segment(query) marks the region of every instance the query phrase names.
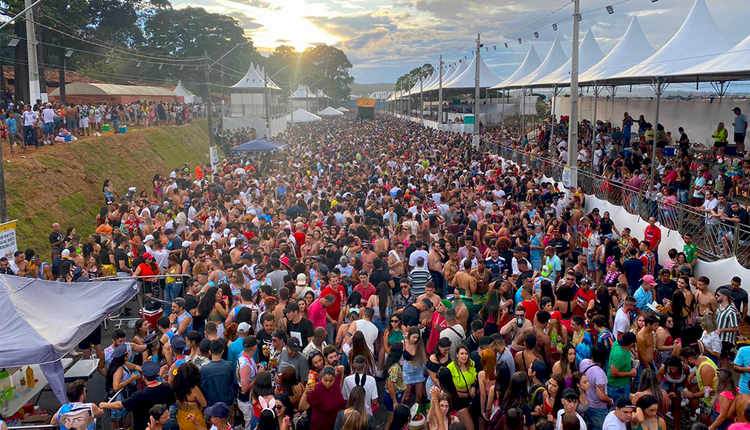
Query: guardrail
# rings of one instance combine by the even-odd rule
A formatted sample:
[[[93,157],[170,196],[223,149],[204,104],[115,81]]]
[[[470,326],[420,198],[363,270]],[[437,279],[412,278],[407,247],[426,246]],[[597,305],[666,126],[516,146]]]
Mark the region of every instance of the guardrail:
[[[652,215],[664,227],[677,231],[682,235],[691,234],[694,242],[701,254],[712,259],[721,259],[736,256],[741,265],[750,268],[750,226],[736,223],[732,226],[719,221],[708,219],[705,213],[697,211],[695,207],[681,203],[671,204],[665,203],[663,196],[659,194],[649,193],[642,189],[635,190],[627,185],[590,171],[578,169],[578,184],[586,194],[591,194],[612,204],[623,207],[630,214],[637,215],[646,222]],[[498,148],[494,148],[500,156],[521,165],[525,164],[555,181],[561,181],[564,165],[552,159],[502,145]]]

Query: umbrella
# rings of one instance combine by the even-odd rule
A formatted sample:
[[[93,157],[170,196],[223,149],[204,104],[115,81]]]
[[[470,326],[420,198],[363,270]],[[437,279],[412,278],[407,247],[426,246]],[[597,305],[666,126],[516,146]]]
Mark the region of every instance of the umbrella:
[[[255,140],[241,144],[231,149],[234,152],[262,152],[273,151],[283,149],[288,146],[287,144],[278,142],[271,141],[264,139],[255,139]]]

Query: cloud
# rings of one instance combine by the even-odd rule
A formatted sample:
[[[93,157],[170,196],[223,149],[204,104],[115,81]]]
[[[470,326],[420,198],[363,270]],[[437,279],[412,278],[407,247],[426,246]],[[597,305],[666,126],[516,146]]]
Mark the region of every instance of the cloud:
[[[630,12],[627,15],[631,17],[634,16],[643,17],[657,15],[662,15],[670,12],[670,10],[666,9],[656,9],[652,10],[642,10]]]

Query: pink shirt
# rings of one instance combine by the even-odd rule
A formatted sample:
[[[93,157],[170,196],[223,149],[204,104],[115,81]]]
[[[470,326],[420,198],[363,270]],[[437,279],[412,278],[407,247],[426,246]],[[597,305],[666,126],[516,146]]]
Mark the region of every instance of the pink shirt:
[[[321,304],[320,300],[317,300],[312,303],[308,309],[308,318],[312,323],[314,328],[323,327],[325,330],[326,326],[326,310]]]

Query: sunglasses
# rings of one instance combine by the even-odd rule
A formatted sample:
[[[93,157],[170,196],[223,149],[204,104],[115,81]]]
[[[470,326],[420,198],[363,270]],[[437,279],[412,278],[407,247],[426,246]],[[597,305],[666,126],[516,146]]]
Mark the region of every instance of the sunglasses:
[[[276,410],[280,410],[285,406],[281,405],[275,405],[274,408]]]
[[[401,321],[397,319],[393,319],[389,322],[393,323],[397,323]]]

